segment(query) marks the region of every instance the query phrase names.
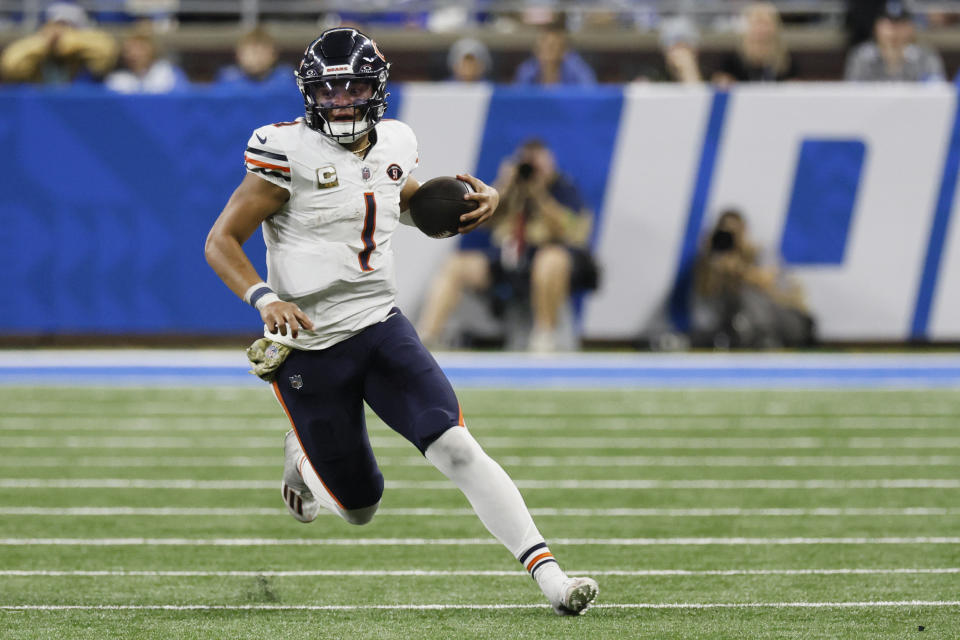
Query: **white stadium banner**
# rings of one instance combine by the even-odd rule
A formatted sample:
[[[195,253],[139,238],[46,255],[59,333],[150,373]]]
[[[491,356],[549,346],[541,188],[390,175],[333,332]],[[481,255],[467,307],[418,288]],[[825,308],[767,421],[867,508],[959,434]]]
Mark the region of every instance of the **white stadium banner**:
[[[960,227],[950,222],[958,206],[956,192],[960,159],[957,89],[948,84],[915,86],[822,84],[739,87],[724,95],[705,88],[639,85],[625,87],[612,149],[599,150],[609,162],[594,248],[604,270],[601,288],[586,298],[581,320],[584,339],[636,339],[660,319],[684,258],[724,208],[735,207],[745,214],[754,238],[771,260],[787,253],[784,263],[803,285],[823,340],[906,340],[916,336],[937,340],[960,340]],[[477,171],[483,151],[504,123],[495,119],[493,105],[502,89],[483,86],[404,84],[399,116],[419,133],[422,164],[416,175],[421,180],[458,171]],[[431,278],[457,243],[429,240],[406,228],[396,242],[402,306],[415,318]]]

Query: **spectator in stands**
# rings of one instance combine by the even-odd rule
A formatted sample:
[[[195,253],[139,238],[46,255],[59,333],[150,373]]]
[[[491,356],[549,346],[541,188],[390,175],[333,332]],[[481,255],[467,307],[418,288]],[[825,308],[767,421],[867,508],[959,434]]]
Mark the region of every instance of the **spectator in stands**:
[[[735,347],[766,348],[805,346],[814,341],[814,322],[805,306],[802,293],[797,285],[791,282],[774,266],[761,266],[757,247],[750,240],[746,221],[739,211],[731,209],[722,213],[714,227],[705,239],[695,263],[691,310],[692,314],[691,339],[693,346],[725,348]]]
[[[553,153],[541,140],[532,139],[523,143],[512,157],[502,165],[497,181],[501,196],[500,205],[491,221],[493,245],[489,250],[465,250],[454,255],[436,277],[421,316],[420,335],[426,344],[438,344],[447,319],[457,305],[464,289],[486,290],[491,293],[495,311],[501,311],[508,302],[529,300],[534,320],[528,347],[535,351],[555,350],[557,325],[562,306],[568,303],[571,291],[595,290],[598,279],[597,268],[587,248],[592,221],[592,217],[573,182],[557,170]]]
[[[845,16],[844,25],[847,35],[847,44],[850,49],[872,39],[876,20],[883,10],[886,0],[846,0],[847,9]]]
[[[703,77],[698,59],[699,32],[693,21],[682,16],[662,21],[660,29],[660,42],[663,59],[662,64],[638,75],[637,81],[674,82],[688,84],[702,83]]]
[[[703,79],[698,59],[699,32],[692,21],[684,17],[679,17],[669,21],[663,21],[660,32],[660,43],[664,59],[665,77],[666,81],[688,84],[702,83]]]
[[[936,52],[914,42],[916,33],[913,17],[901,1],[889,1],[874,24],[874,40],[857,46],[848,56],[845,74],[845,80],[878,82],[885,81],[917,82],[932,81],[943,81],[946,77],[942,60]]]
[[[781,18],[774,4],[770,2],[756,2],[747,6],[742,13],[744,30],[738,50],[725,55],[718,69],[711,77],[714,83],[724,86],[737,82],[778,82],[798,78],[798,73],[793,60],[783,42]]]
[[[258,88],[264,90],[276,89],[289,91],[295,85],[293,81],[293,68],[278,64],[279,53],[274,39],[263,27],[256,27],[241,37],[236,46],[235,53],[237,64],[221,69],[216,78],[215,82],[218,86],[244,88]]]
[[[536,41],[533,56],[522,63],[516,70],[515,83],[523,85],[587,85],[596,83],[595,74],[589,66],[576,52],[569,50],[566,31],[562,25],[553,24],[543,28]]]
[[[189,85],[189,81],[185,73],[169,61],[158,56],[158,46],[149,21],[139,25],[122,40],[120,57],[123,68],[110,73],[104,81],[108,89],[121,93],[166,93],[186,89]]]
[[[45,10],[45,22],[36,33],[13,42],[7,46],[0,58],[0,74],[6,82],[60,85],[75,82],[86,82],[99,81],[114,66],[117,55],[117,43],[108,33],[91,28],[86,12],[80,6],[58,1]]]
[[[451,75],[451,80],[462,82],[477,82],[486,80],[492,69],[492,58],[488,48],[481,41],[471,38],[463,38],[456,41],[451,47],[448,54],[448,65]]]

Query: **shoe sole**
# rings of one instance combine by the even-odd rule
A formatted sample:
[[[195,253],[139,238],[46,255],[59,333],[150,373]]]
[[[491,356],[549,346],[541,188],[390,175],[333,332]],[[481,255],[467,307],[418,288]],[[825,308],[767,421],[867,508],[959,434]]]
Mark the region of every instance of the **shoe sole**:
[[[589,608],[599,593],[598,586],[593,580],[579,585],[572,590],[568,598],[569,606],[558,605],[553,609],[558,615],[567,616],[572,616],[583,615]]]

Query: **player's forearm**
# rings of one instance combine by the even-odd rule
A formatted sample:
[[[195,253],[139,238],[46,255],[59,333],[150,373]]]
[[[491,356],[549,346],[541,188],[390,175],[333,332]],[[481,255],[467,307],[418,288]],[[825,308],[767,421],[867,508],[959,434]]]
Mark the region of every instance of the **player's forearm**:
[[[251,286],[262,280],[243,250],[238,240],[232,236],[211,232],[207,239],[205,247],[205,258],[213,270],[238,297],[242,298]]]
[[[415,178],[409,177],[400,194],[400,206],[401,214],[406,213],[408,214],[409,223],[405,222],[401,216],[401,222],[412,225],[413,227],[412,218],[409,218],[409,203],[414,194],[420,186],[420,184]]]

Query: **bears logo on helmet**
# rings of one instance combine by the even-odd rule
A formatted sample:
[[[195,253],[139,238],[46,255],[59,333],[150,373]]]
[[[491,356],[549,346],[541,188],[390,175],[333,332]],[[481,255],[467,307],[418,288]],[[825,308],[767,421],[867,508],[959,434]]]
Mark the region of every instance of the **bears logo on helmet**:
[[[354,142],[373,129],[382,118],[387,104],[386,84],[390,67],[372,39],[353,28],[338,28],[325,31],[307,47],[296,73],[297,82],[305,103],[306,125],[343,145]],[[334,92],[345,93],[350,96],[365,93],[369,86],[369,96],[348,102],[344,99],[324,104],[320,96]],[[353,117],[342,115],[351,112]]]

